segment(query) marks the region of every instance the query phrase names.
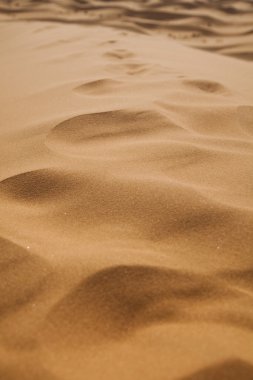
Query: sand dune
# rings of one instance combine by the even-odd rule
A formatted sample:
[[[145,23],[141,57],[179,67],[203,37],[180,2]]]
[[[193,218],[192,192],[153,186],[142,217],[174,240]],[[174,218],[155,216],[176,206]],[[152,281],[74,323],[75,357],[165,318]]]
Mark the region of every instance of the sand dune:
[[[210,305],[226,299],[226,302],[239,296],[241,292],[214,278],[210,278],[192,273],[184,273],[179,271],[147,266],[119,266],[117,267],[107,268],[87,278],[70,294],[57,304],[50,313],[48,322],[51,339],[59,339],[59,333],[65,340],[81,345],[95,344],[98,342],[106,340],[123,339],[137,330],[153,324],[175,322],[212,321],[212,315],[220,317],[220,322],[226,324],[242,322],[242,327],[248,327],[251,331],[253,327],[253,318],[248,320],[248,325],[244,324],[242,314],[238,318],[235,312],[230,315],[223,312],[221,307],[211,310]],[[205,309],[205,304],[208,304],[208,313]]]
[[[0,236],[0,379],[83,380],[119,379],[174,380],[216,379],[229,380],[253,378],[253,261],[252,257],[253,237],[253,91],[252,42],[253,5],[251,1],[137,1],[74,1],[33,2],[0,1],[1,107]]]
[[[193,1],[168,1],[158,0],[135,2],[127,1],[105,1],[101,0],[91,1],[55,1],[46,5],[42,2],[24,1],[20,2],[14,1],[6,2],[2,0],[0,4],[0,15],[3,20],[9,20],[14,17],[23,20],[57,21],[69,23],[75,23],[87,25],[95,24],[110,26],[143,34],[151,34],[162,33],[171,38],[178,39],[188,45],[237,57],[247,60],[252,60],[253,54],[252,34],[253,6],[251,0],[242,0],[238,1],[230,0],[219,2],[214,2],[210,0],[197,2]],[[113,55],[121,59],[123,53],[118,52]]]

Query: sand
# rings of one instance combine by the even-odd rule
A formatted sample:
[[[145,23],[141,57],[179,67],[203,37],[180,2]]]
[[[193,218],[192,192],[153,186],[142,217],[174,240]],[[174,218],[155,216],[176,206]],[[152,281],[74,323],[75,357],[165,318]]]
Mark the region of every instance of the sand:
[[[239,380],[253,380],[253,63],[253,39],[252,35],[253,3],[242,1],[213,2],[209,1],[139,2],[113,1],[8,3],[0,1],[0,66],[1,80],[0,103],[1,138],[0,187],[0,380]]]

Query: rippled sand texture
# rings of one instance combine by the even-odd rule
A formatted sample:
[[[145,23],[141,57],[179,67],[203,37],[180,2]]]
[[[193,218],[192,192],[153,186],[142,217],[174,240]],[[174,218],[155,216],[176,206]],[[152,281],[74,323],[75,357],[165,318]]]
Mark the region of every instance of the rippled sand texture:
[[[253,67],[251,62],[186,47],[163,35],[179,25],[187,33],[209,15],[213,23],[199,28],[201,36],[209,31],[216,50],[243,58],[250,58],[250,21],[252,4],[245,2],[203,2],[199,3],[117,2],[60,2],[52,3],[26,2],[18,4],[2,2],[2,18],[45,19],[41,21],[0,22],[0,70],[1,74],[0,111],[1,128],[0,197],[0,380],[239,380],[253,380]],[[221,20],[220,34],[225,33],[227,19],[235,21],[237,45],[225,52],[211,33]],[[102,25],[76,25],[45,21],[48,16],[71,22],[79,18],[84,23],[82,9],[89,8],[86,22],[103,14]],[[78,9],[75,13],[56,13],[61,4]],[[233,41],[229,32],[225,40]],[[121,28],[104,26],[110,23]]]
[[[66,23],[75,23],[87,25],[104,25],[149,35],[162,34],[181,41],[185,44],[195,47],[248,60],[253,60],[253,2],[249,0],[172,0],[142,0],[135,1],[117,0],[56,0],[52,1],[16,0],[0,0],[0,19],[5,20],[19,19],[26,20],[60,21]]]

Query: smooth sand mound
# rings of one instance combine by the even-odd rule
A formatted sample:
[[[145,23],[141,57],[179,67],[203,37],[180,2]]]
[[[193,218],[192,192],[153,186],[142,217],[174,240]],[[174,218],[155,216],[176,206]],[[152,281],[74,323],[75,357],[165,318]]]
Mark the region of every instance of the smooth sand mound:
[[[73,341],[82,344],[94,344],[98,341],[125,338],[136,330],[157,323],[173,322],[177,321],[182,322],[201,319],[201,310],[198,310],[202,303],[216,301],[233,295],[232,291],[223,286],[223,284],[193,273],[184,273],[180,271],[168,270],[159,267],[141,266],[119,266],[104,269],[92,275],[85,280],[50,312],[48,320],[50,334],[62,335],[62,339]]]
[[[99,80],[88,82],[82,85],[77,87],[75,90],[78,92],[83,93],[87,93],[97,95],[107,94],[112,93],[121,85],[121,82],[110,79],[99,79]]]
[[[6,179],[0,182],[0,196],[24,204],[35,205],[41,205],[45,206],[46,203],[55,201],[55,199],[59,199],[59,195],[63,196],[74,188],[77,182],[76,177],[59,170],[55,170],[50,168],[51,169],[43,169],[19,174],[15,176]]]
[[[96,143],[100,141],[104,143],[108,139],[119,138],[136,137],[140,135],[144,135],[148,133],[152,133],[155,128],[156,132],[169,126],[167,119],[157,112],[145,110],[144,111],[140,110],[121,110],[117,111],[105,112],[95,114],[81,115],[69,120],[64,121],[53,129],[48,136],[48,140],[49,144],[61,144],[67,146],[71,146],[75,149],[84,143],[94,142]]]
[[[220,83],[206,80],[185,80],[184,83],[185,85],[190,87],[207,93],[222,94],[228,95],[230,94],[229,90]]]

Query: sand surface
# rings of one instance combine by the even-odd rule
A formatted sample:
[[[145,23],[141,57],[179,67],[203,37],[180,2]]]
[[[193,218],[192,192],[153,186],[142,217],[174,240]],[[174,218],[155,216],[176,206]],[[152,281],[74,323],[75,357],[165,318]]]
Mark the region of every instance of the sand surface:
[[[242,1],[213,2],[209,1],[142,1],[32,2],[0,2],[0,89],[0,214],[0,380],[253,380],[253,71],[252,2]]]

